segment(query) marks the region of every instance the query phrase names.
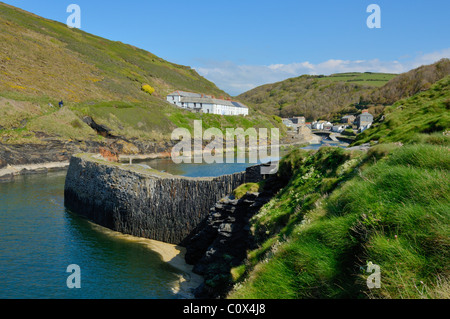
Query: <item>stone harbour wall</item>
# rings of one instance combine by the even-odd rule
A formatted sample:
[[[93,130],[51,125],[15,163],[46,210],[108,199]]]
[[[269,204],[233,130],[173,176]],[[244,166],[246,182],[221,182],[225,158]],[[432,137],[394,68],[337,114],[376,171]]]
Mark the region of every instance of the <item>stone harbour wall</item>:
[[[183,245],[193,235],[198,231],[201,223],[208,216],[210,209],[219,200],[229,194],[237,187],[247,181],[247,171],[213,178],[191,178],[172,175],[145,168],[140,165],[129,165],[107,162],[91,154],[82,154],[71,157],[65,185],[65,205],[70,211],[84,216],[96,223],[103,226],[123,233],[170,243]],[[248,180],[254,182],[258,180],[258,176],[255,172],[255,168],[250,168]]]

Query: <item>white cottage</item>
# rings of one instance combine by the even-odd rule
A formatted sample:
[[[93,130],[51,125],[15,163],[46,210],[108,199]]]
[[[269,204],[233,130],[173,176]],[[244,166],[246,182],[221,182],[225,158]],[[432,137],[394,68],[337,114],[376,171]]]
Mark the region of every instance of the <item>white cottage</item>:
[[[167,101],[170,103],[182,108],[189,109],[196,111],[201,111],[207,114],[230,115],[242,115],[247,116],[249,113],[248,107],[241,103],[229,100],[218,99],[213,96],[196,93],[187,92],[181,91],[175,91],[167,96]]]

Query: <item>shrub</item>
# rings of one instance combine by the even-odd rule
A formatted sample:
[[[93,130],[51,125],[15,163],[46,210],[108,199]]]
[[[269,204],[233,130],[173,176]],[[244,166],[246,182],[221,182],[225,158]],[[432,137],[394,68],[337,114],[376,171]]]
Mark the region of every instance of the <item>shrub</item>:
[[[151,95],[155,92],[155,89],[149,85],[148,84],[144,84],[141,89],[145,92]]]

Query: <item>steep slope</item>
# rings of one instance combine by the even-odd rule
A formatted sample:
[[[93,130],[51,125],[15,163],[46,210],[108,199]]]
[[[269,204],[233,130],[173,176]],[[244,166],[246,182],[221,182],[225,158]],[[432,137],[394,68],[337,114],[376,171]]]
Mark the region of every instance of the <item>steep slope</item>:
[[[64,24],[42,18],[5,4],[0,4],[0,41],[2,45],[0,49],[1,72],[0,91],[15,92],[32,96],[43,96],[77,102],[100,100],[152,101],[151,97],[141,90],[142,83],[147,83],[156,89],[154,96],[161,98],[174,89],[203,92],[216,95],[227,95],[213,84],[197,74],[194,69],[168,62],[150,53],[132,46],[98,37],[76,29],[70,29]]]
[[[141,49],[125,44],[108,40],[76,29],[70,29],[64,24],[46,19],[0,2],[0,167],[9,164],[24,164],[42,161],[67,159],[75,151],[95,151],[102,145],[114,144],[119,150],[132,153],[142,152],[167,151],[171,144],[170,134],[177,127],[193,128],[193,120],[203,120],[204,129],[214,126],[223,129],[229,127],[265,127],[282,126],[276,118],[251,109],[249,117],[220,116],[209,114],[194,114],[175,107],[165,101],[166,95],[176,89],[227,97],[228,95],[189,67],[171,63]],[[150,85],[155,91],[150,94],[143,89],[143,85]],[[64,108],[57,107],[60,100],[64,100]],[[95,128],[102,128],[99,133]]]
[[[410,97],[398,101],[391,106],[385,108],[383,116],[368,130],[357,136],[356,145],[375,141],[380,142],[397,142],[408,143],[422,141],[424,142],[443,143],[447,140],[445,136],[449,135],[450,123],[450,74],[436,83],[427,90]]]
[[[232,269],[229,280],[235,284],[228,298],[258,299],[295,298],[331,298],[448,299],[450,295],[449,256],[450,240],[450,154],[448,146],[450,141],[449,96],[450,75],[432,85],[429,90],[399,101],[386,109],[385,120],[381,124],[366,131],[361,141],[376,140],[380,141],[367,152],[328,147],[315,151],[294,150],[280,162],[279,178],[287,184],[278,194],[253,217],[251,226],[259,247],[249,252],[245,263]],[[379,266],[380,286],[373,290],[369,283],[374,284],[374,266]]]
[[[400,75],[394,78],[381,88],[368,93],[364,93],[361,98],[360,105],[390,105],[401,99],[415,95],[417,93],[428,90],[433,84],[450,74],[450,59],[441,59],[441,60],[433,64],[420,67]]]

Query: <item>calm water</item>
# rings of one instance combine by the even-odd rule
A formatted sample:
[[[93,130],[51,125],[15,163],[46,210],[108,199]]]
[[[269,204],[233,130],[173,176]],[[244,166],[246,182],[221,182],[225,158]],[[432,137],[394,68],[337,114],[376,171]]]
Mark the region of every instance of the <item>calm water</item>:
[[[309,150],[317,150],[325,146],[335,146],[343,148],[345,148],[349,145],[347,143],[339,142],[335,142],[331,140],[327,139],[322,139],[321,143],[319,144],[312,144],[308,146],[302,148],[302,149]]]
[[[125,236],[114,236],[80,217],[66,210],[64,206],[64,192],[65,172],[18,177],[14,182],[0,183],[0,298],[39,299],[88,299],[177,298],[173,290],[179,283],[181,272],[161,260],[159,255],[148,248],[146,244],[130,240]],[[142,162],[154,168],[171,174],[194,177],[217,176],[243,171],[252,164],[175,164],[169,159],[158,159]],[[81,289],[67,289],[66,280],[70,274],[65,271],[70,264],[78,264],[81,269]]]
[[[20,176],[14,182],[0,183],[0,298],[39,299],[80,299],[86,299],[177,298],[173,291],[180,279],[181,272],[162,261],[159,255],[151,250],[144,244],[129,240],[126,236],[114,236],[89,222],[85,219],[66,210],[64,206],[64,192],[65,172],[44,175]],[[242,171],[251,164],[186,164],[176,165],[169,160],[153,160],[145,163],[155,168],[176,174],[195,177],[204,176],[217,176]],[[68,289],[66,281],[70,273],[65,272],[70,264],[78,264],[81,269],[81,289]]]
[[[199,164],[189,163],[174,164],[170,158],[156,159],[142,161],[139,163],[147,165],[157,170],[167,172],[174,175],[180,175],[188,177],[214,177],[231,174],[244,171],[248,167],[256,164],[248,163],[248,157],[246,157],[246,163],[215,163],[211,164],[203,163]],[[274,159],[278,160],[279,158]]]
[[[136,298],[176,298],[172,290],[179,280],[179,272],[161,260],[160,256],[142,244],[128,240],[124,237],[108,235],[87,221],[65,210],[63,194],[65,173],[52,173],[54,174],[22,177],[11,183],[0,183],[0,298],[31,298],[35,299],[46,298],[92,299],[115,298],[125,299]],[[65,271],[70,264],[78,264],[81,269],[81,289],[67,289],[66,281],[70,274]]]

